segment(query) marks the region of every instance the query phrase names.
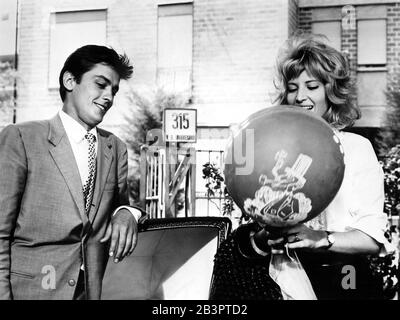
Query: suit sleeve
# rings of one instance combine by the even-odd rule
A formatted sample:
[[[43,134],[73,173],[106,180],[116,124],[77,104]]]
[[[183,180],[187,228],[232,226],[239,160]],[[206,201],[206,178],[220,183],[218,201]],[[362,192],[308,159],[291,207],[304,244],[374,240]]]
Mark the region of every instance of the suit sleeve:
[[[129,198],[128,179],[127,181],[128,173],[128,155],[126,146],[123,143],[122,151],[118,158],[118,201],[117,206],[129,206],[138,210],[141,212],[141,216],[138,221],[146,217],[146,212],[141,207],[134,205],[130,205]],[[116,212],[120,209],[118,208],[115,212]]]
[[[19,129],[14,126],[7,126],[0,134],[0,299],[12,299],[10,283],[10,259],[11,241],[17,218],[19,213],[21,200],[24,192],[27,172],[27,160],[25,150]]]

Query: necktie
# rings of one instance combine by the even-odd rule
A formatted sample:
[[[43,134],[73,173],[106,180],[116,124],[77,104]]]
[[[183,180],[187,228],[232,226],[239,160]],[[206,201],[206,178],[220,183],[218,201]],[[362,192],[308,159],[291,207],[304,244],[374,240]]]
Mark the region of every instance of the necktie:
[[[95,142],[95,137],[92,133],[87,133],[84,138],[89,142],[88,155],[88,162],[89,174],[86,182],[83,188],[83,192],[84,196],[86,214],[88,214],[90,210],[91,204],[93,197],[95,180],[96,176],[96,165]]]

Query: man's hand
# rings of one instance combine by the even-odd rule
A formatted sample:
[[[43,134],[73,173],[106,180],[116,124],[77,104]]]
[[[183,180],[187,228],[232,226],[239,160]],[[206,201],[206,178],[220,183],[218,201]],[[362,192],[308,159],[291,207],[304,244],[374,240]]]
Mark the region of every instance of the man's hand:
[[[137,242],[138,234],[138,228],[136,220],[133,215],[128,209],[122,208],[115,213],[111,219],[104,236],[104,237],[99,241],[103,243],[107,241],[111,238],[111,243],[109,253],[109,255],[114,257],[114,262],[117,263],[122,260],[127,256],[131,254],[136,246]]]

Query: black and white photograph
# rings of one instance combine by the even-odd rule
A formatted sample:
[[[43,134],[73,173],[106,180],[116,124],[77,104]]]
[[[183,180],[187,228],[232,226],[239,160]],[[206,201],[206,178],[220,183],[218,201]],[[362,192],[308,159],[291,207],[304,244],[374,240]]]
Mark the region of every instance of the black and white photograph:
[[[146,316],[187,318],[237,316],[244,318],[258,307],[283,300],[399,300],[400,126],[400,0],[0,0],[0,300],[72,300],[144,301]]]

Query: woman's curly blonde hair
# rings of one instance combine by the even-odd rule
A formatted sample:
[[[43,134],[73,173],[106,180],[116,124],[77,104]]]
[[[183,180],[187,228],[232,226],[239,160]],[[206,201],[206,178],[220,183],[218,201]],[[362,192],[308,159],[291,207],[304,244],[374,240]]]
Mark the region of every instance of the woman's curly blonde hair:
[[[360,110],[354,101],[354,87],[350,75],[350,70],[348,62],[345,56],[335,49],[326,44],[321,40],[317,40],[315,35],[303,36],[305,35],[296,35],[287,40],[285,45],[278,54],[276,78],[274,84],[278,91],[278,96],[276,100],[279,104],[287,104],[288,84],[289,81],[298,77],[304,70],[310,75],[314,76],[324,85],[327,99],[328,111],[322,116],[328,123],[339,130],[353,125],[355,121],[361,117]]]

